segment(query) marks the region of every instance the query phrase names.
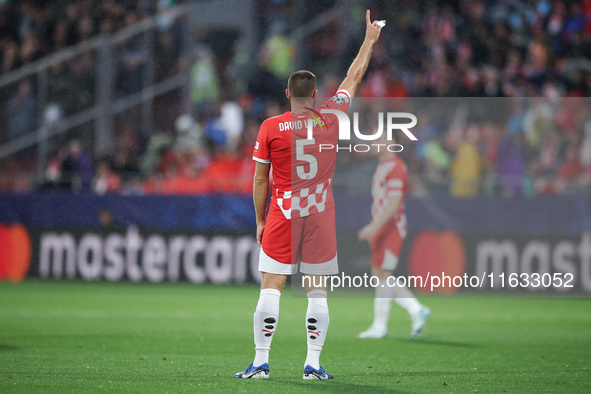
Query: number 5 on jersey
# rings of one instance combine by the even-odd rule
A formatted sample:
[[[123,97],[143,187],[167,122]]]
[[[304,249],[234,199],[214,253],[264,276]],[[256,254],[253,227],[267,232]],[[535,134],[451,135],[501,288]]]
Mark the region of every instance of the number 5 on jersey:
[[[308,154],[304,153],[304,147],[310,145],[315,145],[315,139],[313,138],[311,139],[304,139],[296,140],[296,161],[303,161],[309,163],[309,170],[307,173],[305,170],[305,165],[298,165],[296,168],[298,177],[301,179],[309,179],[314,178],[317,174],[318,168],[318,164],[316,158],[312,154]]]

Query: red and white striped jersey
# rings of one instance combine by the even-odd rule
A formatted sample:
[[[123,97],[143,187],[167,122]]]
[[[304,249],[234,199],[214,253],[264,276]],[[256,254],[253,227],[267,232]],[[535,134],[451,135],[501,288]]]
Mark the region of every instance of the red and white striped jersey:
[[[272,193],[268,217],[284,217],[288,219],[308,216],[335,207],[332,192],[332,181],[336,160],[336,149],[319,149],[321,144],[338,145],[339,124],[335,114],[321,114],[321,109],[335,109],[347,113],[351,103],[350,94],[344,90],[340,90],[320,107],[309,108],[307,113],[294,113],[288,112],[265,120],[260,128],[253,153],[253,160],[263,163],[271,163],[273,180]],[[310,120],[313,125],[312,139],[307,138],[307,125]]]
[[[395,215],[383,226],[390,227],[396,226],[402,237],[405,237],[407,232],[407,224],[405,212],[405,198],[407,193],[408,179],[407,167],[403,160],[396,156],[380,161],[373,177],[372,184],[372,221],[382,215],[390,197],[395,196],[401,196],[401,202]]]

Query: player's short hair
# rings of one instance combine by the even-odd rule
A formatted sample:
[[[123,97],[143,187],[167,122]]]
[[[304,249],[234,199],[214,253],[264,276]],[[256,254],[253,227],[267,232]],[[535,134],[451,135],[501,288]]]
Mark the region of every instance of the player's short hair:
[[[312,97],[314,92],[317,87],[317,81],[315,76],[312,72],[305,70],[295,71],[289,78],[288,83],[288,89],[290,94],[292,98],[297,98]]]

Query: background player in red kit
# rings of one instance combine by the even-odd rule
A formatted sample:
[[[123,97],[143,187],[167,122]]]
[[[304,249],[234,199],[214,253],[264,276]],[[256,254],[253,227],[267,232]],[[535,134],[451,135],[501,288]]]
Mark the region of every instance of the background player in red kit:
[[[360,240],[366,240],[370,243],[372,275],[377,277],[381,280],[376,288],[374,304],[374,321],[369,329],[359,334],[359,338],[384,338],[387,334],[387,326],[392,300],[396,301],[399,305],[407,310],[411,318],[411,337],[416,338],[424,328],[430,312],[429,308],[422,306],[407,287],[388,287],[387,278],[392,275],[398,264],[401,248],[407,232],[407,222],[405,212],[405,198],[407,193],[408,179],[407,167],[403,160],[394,153],[383,148],[378,154],[379,163],[372,180],[372,221],[360,230],[358,235]]]
[[[261,247],[259,269],[262,273],[261,291],[253,319],[254,325],[255,359],[246,370],[236,374],[235,378],[269,378],[269,350],[277,325],[279,314],[279,301],[287,276],[300,270],[304,275],[325,275],[338,273],[332,183],[336,154],[335,150],[320,150],[319,145],[324,143],[336,145],[338,141],[338,125],[336,116],[320,114],[322,109],[336,109],[346,112],[369,63],[373,46],[378,39],[383,24],[377,21],[372,22],[367,10],[365,39],[345,78],[334,97],[319,107],[313,109],[317,91],[316,77],[310,71],[298,71],[290,76],[286,95],[291,101],[291,111],[266,120],[261,126],[253,154],[256,165],[253,191],[257,225],[257,239]],[[306,288],[308,303],[305,323],[308,349],[303,379],[333,379],[318,363],[329,322],[326,288],[314,288]],[[271,189],[272,195],[268,213],[265,219],[268,194]],[[271,165],[273,169],[273,185],[270,189],[269,176]],[[310,120],[312,128],[312,138],[308,138],[307,126]]]

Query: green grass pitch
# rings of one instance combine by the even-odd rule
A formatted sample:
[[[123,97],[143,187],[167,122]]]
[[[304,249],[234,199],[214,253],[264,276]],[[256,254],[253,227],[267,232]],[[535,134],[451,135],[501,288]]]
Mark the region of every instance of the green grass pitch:
[[[359,340],[355,336],[369,325],[372,313],[372,299],[330,299],[331,323],[321,362],[335,377],[335,381],[302,381],[306,341],[303,323],[307,300],[291,298],[288,289],[282,297],[280,319],[270,358],[271,376],[268,380],[233,380],[232,375],[247,366],[253,358],[252,317],[258,294],[256,286],[215,286],[211,285],[56,282],[30,280],[20,284],[0,284],[0,393],[136,392],[140,393],[211,392],[445,392],[589,392],[591,385],[591,299],[484,299],[452,298],[425,300],[433,311],[426,330],[418,340],[409,339],[409,319],[404,311],[393,304],[389,338],[382,340]]]

